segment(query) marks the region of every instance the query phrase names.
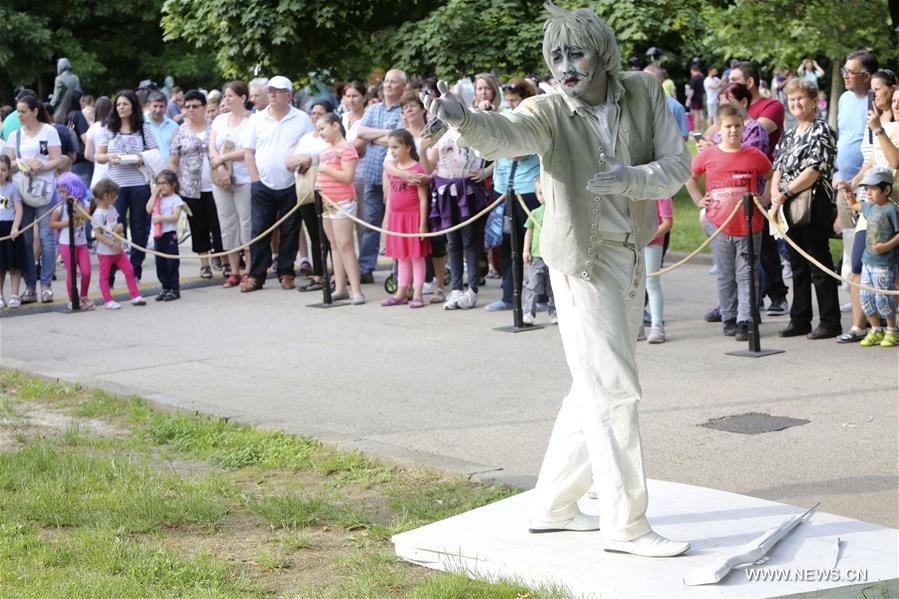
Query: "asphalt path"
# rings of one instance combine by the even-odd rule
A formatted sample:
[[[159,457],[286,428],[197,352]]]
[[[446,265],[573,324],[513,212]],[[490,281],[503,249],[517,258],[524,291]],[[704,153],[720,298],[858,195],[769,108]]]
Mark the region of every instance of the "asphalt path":
[[[306,306],[321,300],[320,295],[283,291],[271,280],[261,292],[245,294],[215,286],[184,291],[181,301],[74,314],[54,312],[0,319],[0,363],[5,367],[143,397],[159,404],[231,417],[254,424],[300,433],[390,459],[459,471],[478,479],[497,479],[527,486],[533,484],[559,404],[571,383],[556,326],[517,335],[493,330],[512,321],[511,312],[487,313],[482,307],[500,295],[497,281],[488,281],[476,310],[445,312],[439,306],[382,308],[384,271],[365,289],[369,303],[323,310]],[[705,323],[701,316],[715,301],[715,285],[707,264],[690,264],[663,277],[668,341],[661,345],[639,344],[638,352],[644,395],[639,408],[647,477],[716,488],[807,507],[821,501],[821,510],[899,528],[899,436],[897,430],[899,350],[776,336],[787,317],[763,318],[762,347],[784,349],[784,354],[755,359],[725,355],[746,345],[722,336],[720,325]],[[781,431],[750,435],[718,431],[701,426],[707,420],[749,412],[808,419],[810,423]],[[194,273],[194,263],[183,263],[182,276]],[[144,273],[152,277],[152,259],[147,260]]]

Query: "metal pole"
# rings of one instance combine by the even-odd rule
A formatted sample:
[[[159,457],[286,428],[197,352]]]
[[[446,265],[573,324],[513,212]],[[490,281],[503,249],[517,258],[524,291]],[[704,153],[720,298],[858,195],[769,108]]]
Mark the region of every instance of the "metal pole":
[[[80,310],[80,302],[76,279],[77,269],[74,218],[75,214],[74,199],[70,197],[66,200],[67,205],[70,261],[71,266],[70,271],[70,299],[73,311]]]
[[[744,215],[747,226],[747,250],[748,254],[747,259],[749,263],[750,271],[750,306],[752,319],[748,337],[749,350],[755,352],[760,352],[760,342],[759,327],[760,315],[758,305],[758,295],[756,273],[756,258],[753,240],[752,218],[754,210],[753,193],[747,193],[743,195],[743,203]]]
[[[510,231],[510,241],[511,247],[510,262],[513,291],[513,328],[524,328],[521,293],[522,289],[523,259],[518,248],[520,235],[514,186],[514,179],[519,161],[513,161],[509,176],[507,188],[507,210],[509,211],[511,224]]]
[[[323,204],[319,190],[315,190],[314,195],[314,203],[317,220],[317,225],[320,243],[320,256],[322,267],[322,281],[323,303],[330,306],[333,302],[328,275],[327,261],[328,251],[328,244],[323,225]]]

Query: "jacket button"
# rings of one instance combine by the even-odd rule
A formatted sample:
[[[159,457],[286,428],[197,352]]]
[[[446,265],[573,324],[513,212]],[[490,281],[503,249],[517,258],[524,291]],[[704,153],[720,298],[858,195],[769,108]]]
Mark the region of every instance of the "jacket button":
[[[582,278],[587,279],[589,278],[589,274],[587,271],[583,271],[581,274]]]
[[[590,241],[595,241],[596,237],[593,235],[592,234],[589,238]]]
[[[601,200],[600,196],[594,196],[594,200],[598,202]]]
[[[590,248],[587,248],[587,252],[588,254],[592,254],[594,250],[591,246]]]
[[[595,215],[599,213],[599,210],[598,209],[594,209],[593,208],[592,213]]]
[[[595,229],[594,230],[598,228],[596,224],[591,224],[591,229]]]
[[[628,209],[626,209],[626,213],[627,217],[630,217],[631,215],[631,211],[628,207]]]
[[[631,291],[628,295],[629,298],[633,299],[635,296],[636,295],[634,291]]]

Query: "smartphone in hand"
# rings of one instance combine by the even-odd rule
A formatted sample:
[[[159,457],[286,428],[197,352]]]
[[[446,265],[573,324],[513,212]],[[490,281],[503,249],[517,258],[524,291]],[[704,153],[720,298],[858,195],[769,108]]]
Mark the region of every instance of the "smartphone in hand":
[[[705,139],[703,133],[698,131],[695,131],[691,133],[691,135],[696,143],[704,140]]]

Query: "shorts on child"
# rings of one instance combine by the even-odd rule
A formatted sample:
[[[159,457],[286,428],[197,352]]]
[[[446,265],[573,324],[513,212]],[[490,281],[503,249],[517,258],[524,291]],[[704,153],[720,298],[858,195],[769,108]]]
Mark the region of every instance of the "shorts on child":
[[[26,249],[24,241],[26,235],[22,234],[14,240],[9,239],[0,241],[0,271],[22,271],[24,267],[26,254]],[[12,226],[12,221],[0,221],[0,237],[5,237],[9,236]]]
[[[332,204],[323,201],[323,218],[327,218],[331,220],[335,220],[348,219],[347,215],[337,210]],[[357,203],[355,199],[334,202],[340,207],[340,209],[349,214],[355,216],[357,212]]]
[[[896,305],[895,296],[862,289],[860,293],[860,301],[864,314],[869,317],[878,312],[883,319],[891,319],[896,313]],[[875,266],[863,265],[861,272],[861,284],[884,290],[896,290],[896,266]]]

